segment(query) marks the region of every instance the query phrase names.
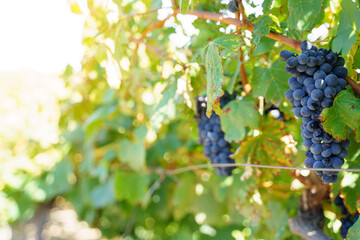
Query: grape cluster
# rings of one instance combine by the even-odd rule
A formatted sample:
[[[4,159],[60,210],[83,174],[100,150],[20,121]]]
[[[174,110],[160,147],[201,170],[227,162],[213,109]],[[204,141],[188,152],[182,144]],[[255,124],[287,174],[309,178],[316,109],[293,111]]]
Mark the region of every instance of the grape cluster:
[[[196,119],[198,123],[199,134],[199,138],[200,144],[204,146],[203,151],[204,155],[213,163],[234,163],[235,161],[228,156],[232,154],[230,149],[230,145],[224,138],[224,133],[221,129],[220,118],[217,114],[213,113],[209,119],[206,115],[206,103],[207,105],[206,97],[197,97],[197,114]],[[217,174],[227,176],[231,175],[232,171],[235,167],[220,167],[216,169]],[[220,99],[220,106],[222,107],[228,103],[233,98],[226,92]]]
[[[342,225],[340,229],[340,233],[343,238],[346,238],[349,228],[357,221],[359,217],[359,213],[357,212],[354,214],[353,215],[349,213],[345,205],[344,204],[343,199],[342,199],[339,194],[335,199],[334,201],[335,205],[339,206],[342,214],[344,217],[339,220],[342,222]]]
[[[294,115],[298,118],[302,118],[302,123],[301,128],[304,139],[304,146],[309,149],[306,153],[305,166],[309,168],[320,168],[337,169],[341,168],[348,153],[346,148],[349,144],[349,140],[341,141],[337,140],[331,135],[324,131],[323,127],[319,119],[319,116],[324,108],[331,107],[334,99],[337,94],[346,87],[347,83],[343,78],[347,75],[347,69],[342,66],[346,63],[344,59],[331,51],[324,48],[319,49],[308,41],[304,41],[301,45],[302,54],[298,55],[287,50],[281,51],[280,56],[282,60],[286,61],[286,73],[293,75],[288,81],[290,88],[285,94],[285,97],[290,103],[293,108]],[[332,171],[315,171],[319,176],[322,181],[326,184],[336,182],[338,172]]]
[[[237,0],[232,0],[228,3],[227,8],[230,12],[236,13],[239,9],[239,6]]]

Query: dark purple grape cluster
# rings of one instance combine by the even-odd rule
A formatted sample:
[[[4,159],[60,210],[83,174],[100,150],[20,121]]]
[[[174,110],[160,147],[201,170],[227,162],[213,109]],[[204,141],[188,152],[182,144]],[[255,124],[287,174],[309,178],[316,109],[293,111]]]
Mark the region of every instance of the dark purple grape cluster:
[[[341,211],[341,213],[344,217],[343,216],[340,220],[342,223],[342,225],[340,229],[340,233],[343,238],[346,238],[349,228],[357,221],[359,217],[359,213],[357,212],[354,214],[350,214],[345,205],[342,198],[341,198],[339,194],[335,199],[334,201],[335,205],[339,206]]]
[[[238,0],[232,0],[228,3],[227,8],[230,12],[236,13],[239,9],[239,5],[237,1]]]
[[[229,157],[232,153],[230,149],[230,145],[224,138],[224,133],[221,129],[220,120],[219,116],[213,112],[209,119],[206,115],[207,100],[206,97],[199,97],[196,99],[197,105],[197,114],[196,119],[198,123],[199,134],[199,138],[200,144],[204,146],[203,151],[204,155],[213,163],[235,163],[234,159]],[[234,167],[220,167],[216,169],[217,174],[225,176],[230,176]],[[232,98],[227,92],[220,98],[220,106],[222,107],[228,103]]]
[[[337,94],[346,87],[347,83],[343,78],[347,75],[347,69],[342,66],[346,63],[344,59],[331,51],[324,48],[319,49],[308,41],[304,41],[301,45],[302,54],[298,55],[287,50],[281,51],[280,56],[282,60],[286,61],[286,73],[293,75],[288,81],[290,88],[285,94],[285,97],[290,103],[293,108],[294,115],[298,118],[302,118],[302,123],[301,128],[304,139],[304,146],[309,149],[306,153],[305,166],[309,168],[320,168],[337,169],[341,168],[348,153],[346,148],[349,144],[349,140],[341,141],[337,140],[331,135],[324,131],[323,127],[319,119],[319,116],[324,108],[331,107],[334,99]],[[325,184],[336,182],[338,172],[334,171],[315,171]]]

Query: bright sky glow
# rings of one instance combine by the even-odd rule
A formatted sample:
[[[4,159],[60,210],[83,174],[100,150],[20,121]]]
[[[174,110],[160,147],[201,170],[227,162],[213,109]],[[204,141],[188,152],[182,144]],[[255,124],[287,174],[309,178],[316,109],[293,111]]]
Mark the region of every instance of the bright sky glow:
[[[82,58],[84,50],[81,44],[83,26],[85,19],[85,14],[75,14],[71,12],[68,2],[64,0],[4,0],[0,2],[0,29],[1,33],[0,42],[0,72],[16,71],[22,68],[32,69],[42,73],[59,74],[64,70],[67,64],[71,64],[77,71],[81,67],[80,62]],[[82,3],[87,1],[78,1]]]

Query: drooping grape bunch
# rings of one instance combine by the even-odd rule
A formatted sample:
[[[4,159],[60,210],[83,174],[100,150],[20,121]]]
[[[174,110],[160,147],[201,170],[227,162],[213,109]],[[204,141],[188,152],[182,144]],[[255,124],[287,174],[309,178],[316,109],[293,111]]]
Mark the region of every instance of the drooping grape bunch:
[[[357,221],[359,217],[359,213],[357,212],[354,214],[350,214],[345,205],[342,198],[341,198],[339,194],[335,199],[334,201],[335,205],[339,206],[341,211],[341,213],[343,216],[340,220],[342,224],[341,228],[340,229],[340,233],[343,238],[346,238],[349,228]]]
[[[221,129],[220,120],[219,116],[213,112],[209,119],[206,115],[207,100],[206,97],[197,97],[197,114],[196,119],[198,123],[199,134],[199,138],[200,144],[204,146],[203,151],[204,155],[213,163],[234,163],[235,161],[228,156],[232,154],[230,149],[230,145],[224,138],[224,133]],[[217,174],[227,176],[231,175],[232,171],[235,167],[220,167],[216,169]],[[220,99],[220,107],[222,107],[228,103],[233,98],[226,92]]]
[[[343,78],[347,75],[347,69],[342,66],[346,63],[344,59],[331,51],[324,48],[319,49],[308,41],[304,41],[301,45],[302,54],[298,55],[287,50],[281,51],[280,56],[282,60],[286,61],[286,73],[293,75],[288,81],[290,88],[285,94],[285,98],[290,102],[295,116],[302,119],[301,131],[304,138],[304,146],[309,149],[306,153],[305,166],[309,168],[320,168],[337,169],[341,168],[348,153],[346,148],[349,144],[349,140],[341,141],[337,140],[331,135],[324,131],[323,127],[319,119],[319,116],[324,108],[331,107],[334,99],[337,94],[346,87],[347,83]],[[322,181],[326,184],[336,182],[338,172],[334,171],[315,171],[319,176]]]

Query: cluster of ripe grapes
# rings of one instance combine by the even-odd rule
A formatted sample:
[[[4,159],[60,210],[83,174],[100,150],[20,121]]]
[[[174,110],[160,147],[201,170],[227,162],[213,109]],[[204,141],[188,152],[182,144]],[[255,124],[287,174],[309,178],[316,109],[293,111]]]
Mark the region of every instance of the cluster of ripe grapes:
[[[342,222],[342,225],[340,229],[340,233],[343,238],[346,238],[349,228],[357,221],[359,217],[359,213],[357,212],[354,214],[353,215],[349,213],[345,205],[344,204],[343,199],[342,199],[339,194],[335,199],[334,201],[335,205],[339,206],[342,214],[344,217],[339,220]]]
[[[196,99],[197,105],[197,112],[196,119],[198,123],[199,134],[199,138],[200,144],[204,146],[203,151],[204,155],[213,163],[234,163],[235,161],[229,157],[232,153],[230,149],[230,145],[224,138],[224,133],[221,129],[220,118],[217,114],[213,113],[209,119],[206,115],[207,101],[206,97],[199,97]],[[225,176],[231,175],[234,167],[220,167],[216,169],[217,174]],[[226,92],[220,99],[220,106],[222,107],[232,100],[232,97]]]
[[[347,83],[343,78],[348,75],[347,69],[342,66],[346,63],[344,59],[331,51],[324,48],[319,49],[308,41],[304,41],[301,45],[302,54],[298,55],[287,50],[281,51],[280,56],[282,60],[286,61],[286,73],[293,75],[288,81],[290,88],[285,94],[285,97],[290,103],[293,108],[294,115],[298,118],[302,118],[302,123],[301,128],[304,139],[304,146],[310,150],[306,152],[305,166],[309,168],[318,168],[337,169],[341,168],[348,153],[346,148],[349,144],[349,140],[341,141],[337,140],[331,135],[324,131],[323,127],[319,119],[319,116],[324,108],[331,107],[334,99],[337,94],[346,87]],[[334,171],[315,171],[319,176],[322,181],[326,184],[336,182],[338,172]]]

